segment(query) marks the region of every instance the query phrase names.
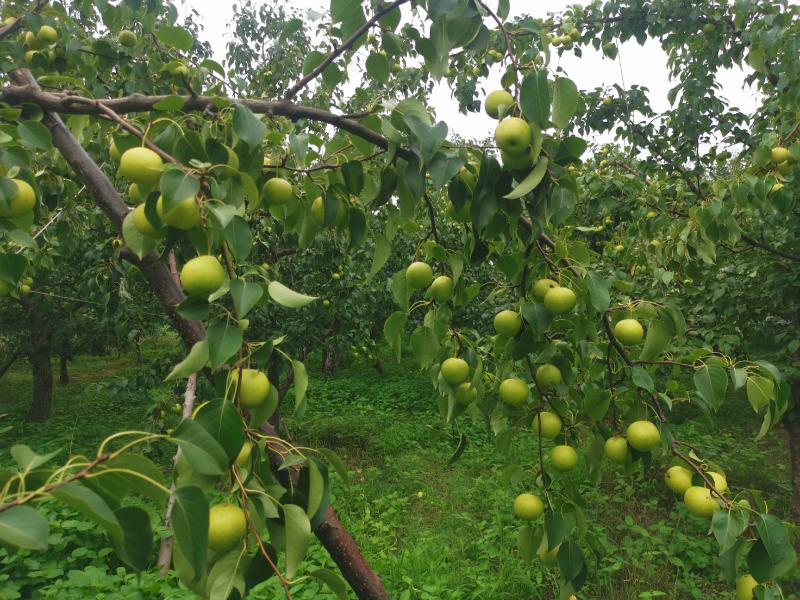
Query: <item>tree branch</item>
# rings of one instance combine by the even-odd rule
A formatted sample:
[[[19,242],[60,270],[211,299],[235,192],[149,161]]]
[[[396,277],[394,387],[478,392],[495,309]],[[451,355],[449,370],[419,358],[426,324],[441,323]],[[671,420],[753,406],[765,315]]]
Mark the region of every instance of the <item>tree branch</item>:
[[[71,114],[80,114],[102,116],[103,112],[102,107],[108,107],[118,115],[153,111],[156,104],[163,100],[173,96],[149,96],[136,94],[119,98],[99,99],[86,98],[70,93],[52,93],[43,91],[37,86],[31,85],[32,81],[24,79],[14,79],[20,85],[10,86],[0,89],[0,102],[16,105],[29,102],[39,105],[43,109],[52,113]],[[288,101],[272,101],[253,99],[240,99],[205,96],[184,96],[183,112],[215,112],[220,101],[243,105],[255,113],[271,116],[283,116],[294,120],[307,119],[328,124],[353,134],[384,149],[388,148],[390,143],[386,138],[363,124],[323,109],[298,105]],[[406,148],[397,148],[397,154],[406,160],[411,160],[413,153]]]
[[[317,77],[335,60],[345,52],[352,47],[355,42],[381,18],[390,12],[398,8],[411,0],[397,0],[378,11],[338,47],[333,50],[322,62],[307,75],[301,79],[287,90],[284,96],[284,100],[288,101],[294,98],[298,92]]]
[[[172,560],[172,550],[175,536],[171,535],[162,539],[158,555],[157,564],[160,568],[160,576],[166,576],[169,570]],[[191,419],[194,408],[196,395],[197,373],[192,373],[188,378],[185,390],[182,414],[183,419]],[[173,474],[173,481],[171,485],[169,499],[163,519],[163,524],[166,529],[171,530],[171,517],[175,501],[175,494],[176,488],[175,477]],[[179,447],[174,454],[173,463],[173,470],[176,468],[181,452]]]
[[[519,75],[520,69],[513,47],[513,43],[510,34],[497,14],[492,11],[482,0],[476,0],[477,4],[482,7],[498,26],[504,38],[507,50],[507,53],[511,59],[514,70],[515,83],[514,94],[514,100],[517,101],[519,96]]]

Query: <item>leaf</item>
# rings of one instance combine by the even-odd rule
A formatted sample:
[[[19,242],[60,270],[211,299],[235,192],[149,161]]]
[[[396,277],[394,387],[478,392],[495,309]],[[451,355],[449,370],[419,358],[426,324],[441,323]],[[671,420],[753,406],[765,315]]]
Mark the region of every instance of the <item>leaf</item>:
[[[374,240],[375,248],[371,267],[368,275],[368,279],[377,274],[386,264],[391,253],[391,245],[384,235],[376,235]]]
[[[747,514],[744,510],[728,511],[723,510],[715,512],[712,518],[711,527],[712,531],[720,546],[720,555],[733,548],[740,536],[746,529],[749,521]]]
[[[459,440],[455,450],[448,460],[448,464],[454,464],[461,456],[465,450],[468,444],[468,439],[466,435],[462,432],[459,437]]]
[[[22,144],[35,149],[46,151],[52,149],[52,137],[48,128],[38,121],[29,120],[21,123],[16,127]]]
[[[286,538],[286,547],[285,551],[286,557],[286,577],[290,579],[293,578],[306,553],[310,543],[311,533],[310,521],[305,511],[302,507],[292,504],[284,504],[283,508]]]
[[[273,281],[269,283],[268,290],[270,296],[276,303],[289,308],[299,308],[307,305],[318,298],[314,296],[310,296],[296,292],[287,287],[283,284],[277,281]]]
[[[262,542],[271,563],[267,561],[262,552],[256,552],[253,558],[250,562],[244,574],[245,582],[245,590],[247,591],[275,575],[272,565],[277,564],[278,558],[275,548],[270,543]]]
[[[576,522],[574,516],[570,514],[548,511],[545,515],[544,523],[548,544],[547,550],[550,551],[563,542],[571,532],[575,526]]]
[[[190,564],[194,570],[195,578],[198,578],[205,572],[209,516],[209,504],[206,496],[200,488],[195,486],[183,486],[175,489],[172,517],[172,526],[176,541],[183,555]]]
[[[133,225],[133,211],[130,211],[124,218],[122,226],[122,234],[125,244],[138,258],[142,258],[154,250],[158,246],[159,240],[144,235]]]
[[[306,464],[301,473],[301,488],[307,500],[306,513],[311,520],[319,509],[325,496],[325,490],[326,484],[325,477],[320,468],[314,459],[309,459]],[[326,467],[323,463],[322,467],[327,471]]]
[[[341,172],[344,179],[346,190],[352,195],[357,195],[361,193],[364,183],[364,175],[363,166],[361,161],[350,161],[342,165]]]
[[[230,283],[230,292],[236,308],[238,317],[241,318],[245,317],[249,312],[258,302],[262,297],[264,293],[263,287],[259,284],[248,282],[241,278],[235,278]]]
[[[310,573],[309,575],[317,579],[326,585],[336,596],[340,600],[347,600],[347,586],[344,580],[339,575],[332,571],[327,569],[319,569]]]
[[[90,489],[76,482],[72,482],[60,486],[51,492],[52,496],[94,521],[102,527],[116,543],[121,542],[123,535],[122,528],[115,514],[103,498]]]
[[[247,257],[252,247],[252,235],[247,221],[241,215],[236,215],[224,229],[224,235],[225,239],[229,244],[234,257],[239,261],[244,261]]]
[[[366,61],[366,70],[370,78],[381,83],[384,83],[388,82],[390,75],[390,67],[388,59],[385,55],[377,52],[372,52],[368,57]]]
[[[177,95],[173,95],[165,98],[154,104],[153,107],[157,110],[171,112],[176,112],[182,109],[185,103],[184,97]]]
[[[349,217],[348,224],[350,239],[350,247],[353,248],[361,244],[366,236],[367,226],[366,218],[361,209],[352,206],[349,210]]]
[[[216,369],[237,353],[243,341],[243,333],[231,319],[227,319],[224,321],[216,322],[208,329],[207,336],[210,365],[212,369]]]
[[[0,542],[23,549],[36,550],[45,550],[48,544],[49,528],[47,521],[39,512],[28,506],[17,506],[0,513]]]
[[[222,475],[227,470],[228,460],[225,451],[219,444],[201,425],[190,419],[183,419],[172,433],[171,439],[177,443],[192,468],[199,473],[205,475]]]
[[[244,563],[245,551],[241,548],[237,547],[221,557],[215,562],[208,575],[206,586],[208,600],[227,600],[232,597],[234,588],[239,591],[238,597],[242,597],[245,587],[245,580],[242,568]]]
[[[208,363],[209,357],[209,351],[208,340],[204,339],[194,344],[186,358],[175,366],[166,377],[164,381],[170,381],[179,378],[187,377],[201,370]]]
[[[562,544],[558,551],[557,558],[560,570],[565,580],[570,581],[577,577],[580,573],[584,566],[585,560],[580,546],[576,543],[567,541]]]
[[[125,452],[98,466],[97,471],[101,476],[92,478],[91,481],[105,484],[109,482],[128,493],[132,492],[149,498],[158,503],[163,502],[169,494],[164,490],[164,476],[162,471],[153,461],[141,454],[130,452]],[[126,472],[116,471],[117,468]]]
[[[747,376],[746,383],[746,393],[748,401],[756,413],[764,406],[767,406],[771,400],[775,398],[774,389],[774,382],[769,378],[759,375]]]
[[[632,381],[636,386],[652,392],[655,391],[653,379],[645,368],[637,365],[632,368]]]
[[[114,546],[121,560],[137,572],[143,571],[147,568],[153,544],[153,535],[149,515],[143,508],[130,506],[126,506],[116,510],[115,514],[122,529],[122,540]]]
[[[787,528],[777,517],[767,514],[760,514],[755,519],[756,528],[759,534],[761,542],[769,558],[771,566],[771,576],[764,579],[772,579],[780,577],[793,569],[796,563],[796,554],[791,542]],[[765,580],[757,577],[761,581]]]
[[[548,160],[546,157],[541,157],[537,164],[523,180],[509,193],[502,197],[510,200],[519,199],[531,192],[539,185],[547,172]]]
[[[564,77],[560,77],[555,80],[553,88],[552,113],[551,119],[557,128],[564,129],[568,124],[578,105],[579,95],[577,87],[573,81]]]
[[[543,69],[527,75],[520,86],[520,108],[523,114],[528,120],[533,122],[543,129],[547,128],[550,112],[550,95],[547,78],[547,73]]]
[[[719,365],[715,364],[707,364],[696,369],[694,374],[693,379],[697,392],[709,407],[715,412],[718,410],[724,400],[728,382],[728,378],[725,369]]]
[[[279,400],[277,387],[274,385],[270,385],[266,400],[250,412],[250,426],[257,428],[264,424],[273,414],[278,406]]]
[[[663,351],[667,349],[675,332],[675,328],[672,320],[667,317],[661,317],[654,320],[649,324],[643,347],[638,360],[649,361],[655,360]]]
[[[165,213],[171,211],[183,201],[189,198],[194,198],[200,190],[200,183],[198,179],[186,173],[178,168],[168,168],[163,173],[160,180],[159,187],[163,200],[163,210]]]
[[[305,365],[302,361],[296,360],[292,360],[292,364],[294,377],[295,403],[296,410],[301,404],[305,397],[308,385],[308,378]]]
[[[205,429],[219,444],[225,451],[229,464],[237,456],[245,440],[244,426],[241,415],[232,402],[220,400],[216,400],[205,404],[197,411],[193,419]]]
[[[33,470],[45,464],[61,452],[60,448],[44,455],[40,455],[24,444],[18,444],[11,447],[10,452],[15,462],[26,472]]]
[[[429,367],[434,361],[439,351],[439,341],[434,331],[430,327],[422,326],[418,326],[411,335],[411,347],[416,359],[422,368]]]
[[[395,311],[385,320],[383,331],[386,339],[392,349],[396,359],[400,362],[401,354],[401,337],[407,321],[407,315],[405,311]]]
[[[609,285],[603,277],[594,271],[588,271],[585,279],[588,290],[590,303],[595,310],[599,313],[604,312],[609,307],[610,303]]]
[[[234,130],[241,140],[242,140],[252,149],[256,147],[264,137],[267,131],[266,125],[248,108],[238,103],[234,108],[233,123]]]
[[[349,487],[349,474],[346,465],[338,455],[334,451],[327,448],[318,448],[318,452],[322,454],[344,482],[345,486]]]
[[[170,47],[183,51],[187,51],[191,49],[194,44],[194,38],[191,33],[182,27],[174,26],[162,26],[157,30],[156,35],[161,42]]]

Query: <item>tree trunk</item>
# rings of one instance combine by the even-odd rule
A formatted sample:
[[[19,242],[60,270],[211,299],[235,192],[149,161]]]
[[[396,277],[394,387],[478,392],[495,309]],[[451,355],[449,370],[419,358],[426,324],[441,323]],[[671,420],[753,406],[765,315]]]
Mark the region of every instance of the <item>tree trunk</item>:
[[[327,376],[332,376],[336,368],[336,355],[335,351],[331,346],[326,350],[323,368],[324,374]]]
[[[59,377],[59,385],[66,385],[69,383],[68,364],[68,358],[66,353],[62,352],[59,356],[60,360]]]
[[[13,353],[2,367],[0,367],[0,378],[12,367],[21,354],[20,350],[15,350]]]
[[[31,325],[31,351],[30,358],[33,380],[33,398],[31,407],[27,417],[30,421],[43,422],[49,418],[52,402],[53,384],[52,363],[51,365],[52,351],[50,341],[52,333],[51,327],[45,323],[39,311],[35,307],[30,311]]]

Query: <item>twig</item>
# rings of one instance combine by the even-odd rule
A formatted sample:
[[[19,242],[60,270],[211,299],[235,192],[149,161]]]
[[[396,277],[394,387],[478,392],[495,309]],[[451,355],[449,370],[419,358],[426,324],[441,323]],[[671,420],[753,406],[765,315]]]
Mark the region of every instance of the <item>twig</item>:
[[[398,8],[410,0],[396,0],[379,11],[378,11],[338,47],[333,50],[321,63],[308,74],[288,89],[284,95],[284,100],[288,101],[293,99],[305,86],[317,77],[335,60],[345,52],[352,47],[355,42],[381,18],[390,12]]]
[[[427,209],[431,225],[431,232],[435,241],[439,243],[439,238],[435,218],[435,213],[433,205],[431,200],[428,194],[424,194],[424,199],[427,206]]]
[[[519,97],[519,76],[520,68],[513,47],[513,42],[509,33],[500,18],[481,0],[476,0],[476,3],[484,9],[491,18],[495,21],[502,33],[504,38],[508,54],[512,62],[514,70],[515,83],[514,90],[514,100],[517,101]]]
[[[24,504],[30,501],[50,493],[56,489],[74,481],[88,476],[94,468],[100,464],[109,460],[114,455],[107,453],[97,457],[81,470],[66,478],[57,482],[48,485],[38,490],[34,490],[26,495],[22,495],[14,500],[0,504],[0,513],[4,512],[10,509]]]

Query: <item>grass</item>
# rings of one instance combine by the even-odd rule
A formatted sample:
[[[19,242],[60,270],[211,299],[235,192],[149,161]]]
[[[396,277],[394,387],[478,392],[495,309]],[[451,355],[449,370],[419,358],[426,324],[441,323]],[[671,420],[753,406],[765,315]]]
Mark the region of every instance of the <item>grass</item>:
[[[459,425],[471,441],[458,462],[447,465],[453,449],[449,430],[442,429],[431,384],[412,367],[391,365],[383,376],[366,365],[353,365],[326,379],[312,366],[308,413],[303,421],[285,420],[293,436],[307,445],[333,448],[352,470],[349,489],[335,478],[332,504],[395,599],[405,600],[557,598],[557,570],[544,569],[539,562],[524,563],[515,546],[520,524],[511,513],[512,498],[531,483],[506,486],[499,481],[503,460],[488,439],[481,425],[462,418]],[[647,474],[620,475],[606,469],[597,485],[583,484],[580,472],[561,477],[564,484],[577,486],[585,501],[587,556],[593,574],[578,598],[731,598],[731,588],[721,581],[716,556],[716,544],[703,523],[691,517],[663,488],[660,464]],[[30,400],[30,381],[23,362],[0,381],[0,395],[6,415],[0,422],[13,428],[0,439],[0,464],[6,464],[10,445],[24,442],[41,451],[62,447],[87,453],[107,434],[121,428],[149,429],[165,426],[159,414],[177,400],[177,389],[160,384],[160,369],[143,369],[130,360],[82,357],[72,365],[72,383],[56,389],[53,418],[45,425],[27,424],[21,418]],[[176,582],[146,574],[140,583],[102,551],[107,544],[97,530],[67,509],[52,507],[51,521],[60,521],[63,537],[41,559],[32,553],[16,561],[0,552],[0,599],[14,581],[36,585],[41,598],[120,597],[189,598]],[[784,515],[791,492],[786,441],[780,428],[757,443],[752,440],[757,427],[743,398],[730,398],[714,428],[691,410],[678,409],[675,430],[681,438],[693,441],[726,468],[732,489],[756,488],[775,503],[771,510]],[[335,596],[308,578],[291,587],[295,600],[323,600]],[[316,541],[312,546],[303,572],[334,565]],[[536,453],[531,437],[514,444],[512,454],[523,463]],[[268,599],[280,597],[279,588],[268,582],[249,597]],[[40,561],[21,578],[19,560]],[[176,419],[167,410],[166,423]]]

